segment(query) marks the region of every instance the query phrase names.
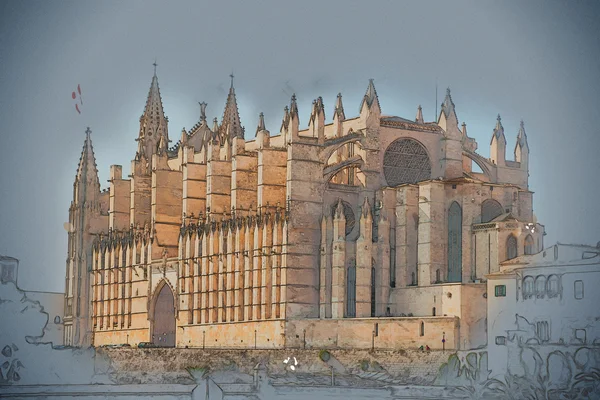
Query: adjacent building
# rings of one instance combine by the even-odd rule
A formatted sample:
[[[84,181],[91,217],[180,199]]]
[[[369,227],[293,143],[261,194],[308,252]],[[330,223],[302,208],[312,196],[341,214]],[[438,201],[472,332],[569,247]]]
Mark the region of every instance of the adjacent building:
[[[531,346],[542,355],[543,359],[554,350],[567,351],[574,355],[580,347],[600,346],[600,294],[596,289],[600,283],[600,246],[568,245],[559,243],[534,255],[524,255],[502,263],[499,271],[487,275],[488,309],[488,338],[489,366],[495,376],[510,372],[511,364],[517,369],[523,346]]]
[[[492,126],[489,159],[477,154],[477,142],[468,136],[465,123],[460,124],[449,89],[436,121],[425,121],[420,105],[414,119],[383,114],[373,80],[369,82],[357,116],[348,117],[339,93],[328,122],[322,97],[315,99],[303,130],[295,95],[283,111],[282,123],[274,136],[267,130],[262,112],[252,139],[240,122],[233,78],[221,120],[208,121],[205,103],[200,104],[200,119],[190,130],[182,129],[179,141],[172,147],[155,71],[142,116],[130,176],[124,176],[120,165],[110,166],[110,188],[101,192],[89,128],[76,175],[70,213],[65,303],[65,343],[77,345],[152,342],[163,346],[265,348],[297,347],[398,348],[426,346],[451,349],[480,347],[486,345],[486,274],[497,271],[500,261],[541,250],[544,227],[536,222],[528,182],[529,147],[523,123],[515,130],[516,142],[513,161],[506,158],[506,139],[500,115]]]

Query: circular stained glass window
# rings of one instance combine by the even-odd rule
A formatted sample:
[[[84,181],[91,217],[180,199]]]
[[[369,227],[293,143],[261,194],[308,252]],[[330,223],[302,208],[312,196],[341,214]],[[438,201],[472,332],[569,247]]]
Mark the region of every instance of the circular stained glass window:
[[[388,186],[392,187],[404,184],[411,184],[426,180],[431,179],[431,164],[427,153],[423,145],[414,139],[406,138],[396,140],[389,145],[384,154],[383,166],[385,178]]]

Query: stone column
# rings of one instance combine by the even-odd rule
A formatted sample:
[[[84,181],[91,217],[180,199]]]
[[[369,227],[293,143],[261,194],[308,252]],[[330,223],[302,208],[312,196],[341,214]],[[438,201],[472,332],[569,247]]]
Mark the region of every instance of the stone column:
[[[372,218],[371,205],[365,196],[360,218],[360,236],[356,244],[356,318],[371,317],[371,268],[373,267],[372,256],[373,247],[372,236]]]
[[[417,273],[418,213],[418,186],[414,185],[408,185],[397,188],[396,207],[396,227],[395,231],[396,237],[396,287],[405,287],[412,284],[412,277],[414,272],[416,284]]]
[[[385,316],[389,301],[390,281],[390,223],[384,210],[381,210],[378,226],[378,242],[377,246],[378,260],[378,265],[376,269],[376,316]]]
[[[245,274],[244,285],[244,320],[253,320],[252,304],[253,296],[252,289],[254,276],[253,275],[253,252],[252,248],[254,241],[253,236],[254,230],[252,227],[252,217],[247,217],[244,224],[245,233],[244,236],[245,240],[244,249],[244,270]]]
[[[332,278],[331,301],[331,312],[332,318],[344,318],[346,311],[346,248],[345,231],[346,221],[341,200],[339,200],[335,210],[333,221],[333,238],[332,261]]]
[[[328,233],[330,231],[329,227],[331,227],[331,220],[327,214],[325,214],[322,219],[321,228],[321,247],[320,270],[320,318],[331,318],[331,249],[328,244],[330,240]]]
[[[432,284],[435,279],[435,272],[438,268],[442,271],[447,271],[445,264],[447,247],[447,229],[445,225],[446,217],[446,208],[444,205],[444,184],[440,182],[428,182],[423,184],[419,185],[419,215],[418,238],[418,282],[419,286],[428,286]]]

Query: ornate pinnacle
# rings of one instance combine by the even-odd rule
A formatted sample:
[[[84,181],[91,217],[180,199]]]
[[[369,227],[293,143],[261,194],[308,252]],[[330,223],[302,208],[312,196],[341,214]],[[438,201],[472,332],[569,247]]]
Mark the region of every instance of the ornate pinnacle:
[[[206,117],[205,112],[207,104],[207,103],[204,102],[200,103],[199,101],[200,109],[200,121],[206,121]]]
[[[265,126],[264,117],[264,115],[262,111],[259,115],[259,122],[257,128],[257,134],[259,131],[266,130]]]

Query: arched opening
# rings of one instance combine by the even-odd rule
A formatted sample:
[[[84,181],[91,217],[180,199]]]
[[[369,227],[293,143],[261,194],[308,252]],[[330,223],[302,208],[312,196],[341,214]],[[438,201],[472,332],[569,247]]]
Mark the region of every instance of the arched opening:
[[[481,206],[481,222],[486,223],[491,221],[497,217],[503,214],[503,208],[501,204],[497,201],[492,199],[486,199]]]
[[[508,236],[506,244],[506,256],[507,260],[509,260],[517,257],[517,240],[515,236],[511,234],[511,235]]]
[[[356,317],[356,268],[354,264],[353,264],[348,267],[347,274],[347,317]]]
[[[535,287],[536,297],[540,298],[544,296],[546,292],[546,281],[545,276],[541,275],[535,278]]]
[[[524,254],[526,255],[530,255],[534,254],[534,241],[531,235],[527,235],[524,242]]]
[[[163,283],[156,297],[153,312],[152,343],[160,347],[175,347],[175,339],[176,329],[174,296],[169,284]]]
[[[559,294],[559,280],[557,275],[551,275],[548,277],[547,284],[547,292],[549,296],[549,297],[553,297]]]
[[[433,307],[432,310],[432,316],[436,316],[436,307]]]
[[[523,294],[523,298],[526,299],[533,296],[534,292],[534,278],[530,276],[526,276],[523,280],[522,287]]]
[[[448,214],[448,282],[462,282],[462,211],[457,202],[453,202],[450,207]]]
[[[421,322],[420,325],[420,330],[419,334],[420,336],[424,336],[424,322]]]

